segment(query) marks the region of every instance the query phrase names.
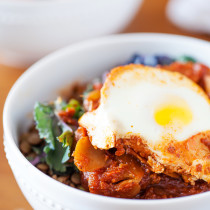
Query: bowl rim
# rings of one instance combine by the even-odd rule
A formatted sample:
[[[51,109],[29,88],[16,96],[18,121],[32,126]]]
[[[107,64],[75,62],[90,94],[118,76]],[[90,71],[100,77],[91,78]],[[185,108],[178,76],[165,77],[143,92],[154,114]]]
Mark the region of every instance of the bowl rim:
[[[169,34],[159,33],[130,33],[126,34],[123,34],[111,35],[92,39],[69,45],[54,52],[44,57],[34,64],[23,73],[15,82],[10,90],[5,102],[3,112],[3,121],[4,137],[4,141],[8,143],[16,157],[22,161],[21,164],[23,163],[29,167],[34,173],[46,180],[49,184],[53,185],[58,188],[62,188],[64,192],[65,191],[71,191],[79,196],[83,196],[83,198],[90,199],[96,199],[101,202],[110,202],[114,204],[138,205],[145,204],[149,206],[154,206],[160,204],[166,204],[179,203],[184,202],[191,201],[195,199],[209,198],[210,192],[206,192],[182,197],[166,199],[151,199],[147,200],[139,199],[132,199],[116,198],[94,194],[76,189],[59,182],[53,179],[39,170],[28,161],[25,157],[20,151],[18,147],[15,143],[14,138],[11,131],[9,127],[9,118],[10,114],[8,109],[9,109],[10,102],[14,95],[16,91],[16,87],[21,86],[24,81],[32,74],[38,74],[41,67],[46,65],[55,59],[58,60],[62,57],[67,53],[79,51],[79,50],[100,45],[104,45],[119,42],[117,43],[121,43],[125,41],[129,42],[138,41],[145,41],[150,40],[155,38],[157,41],[162,40],[160,41],[170,42],[174,40],[179,41],[193,42],[195,44],[204,45],[209,45],[210,49],[210,42],[199,39],[180,35]]]

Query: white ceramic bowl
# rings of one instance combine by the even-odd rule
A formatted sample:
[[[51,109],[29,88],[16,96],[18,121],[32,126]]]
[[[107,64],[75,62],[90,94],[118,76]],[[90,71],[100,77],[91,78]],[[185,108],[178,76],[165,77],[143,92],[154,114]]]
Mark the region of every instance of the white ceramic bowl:
[[[58,182],[49,177],[30,164],[21,153],[18,148],[18,138],[19,134],[32,120],[27,116],[33,109],[35,101],[46,101],[57,98],[58,90],[77,79],[86,80],[100,74],[104,71],[109,69],[117,64],[125,62],[133,53],[137,52],[143,54],[167,54],[172,56],[176,56],[185,54],[193,56],[202,62],[210,66],[210,45],[208,42],[186,37],[172,35],[156,34],[128,34],[126,35],[117,35],[93,40],[78,44],[72,45],[48,56],[37,63],[29,69],[20,77],[11,90],[6,101],[3,114],[4,136],[5,149],[8,160],[14,174],[17,182],[29,203],[36,209],[40,210],[55,209],[88,210],[118,210],[125,210],[129,209],[136,210],[178,210],[188,209],[193,210],[205,210],[209,209],[210,203],[210,192],[179,198],[159,200],[137,200],[113,198],[97,195],[75,189]]]
[[[209,23],[210,15],[210,7],[209,0],[169,0],[166,9],[166,13],[170,21],[176,25],[176,26],[180,27],[184,30],[187,30],[193,32],[208,34],[210,34],[210,21]]]
[[[141,4],[142,0],[88,0],[7,0],[0,0],[0,62],[5,64],[22,67],[30,65],[48,53],[74,42],[93,37],[119,32],[127,25],[136,13]]]

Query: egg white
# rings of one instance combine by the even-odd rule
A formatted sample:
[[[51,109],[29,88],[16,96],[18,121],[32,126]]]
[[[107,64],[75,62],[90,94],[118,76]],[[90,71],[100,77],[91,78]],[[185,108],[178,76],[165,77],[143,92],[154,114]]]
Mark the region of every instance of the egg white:
[[[117,139],[122,138],[128,138],[132,136],[138,136],[144,139],[150,146],[155,145],[167,140],[182,141],[187,139],[200,132],[210,130],[210,105],[207,97],[200,87],[184,76],[178,73],[167,71],[155,68],[139,66],[129,67],[112,70],[101,91],[101,98],[99,108],[91,112],[88,112],[81,117],[79,124],[87,129],[87,131],[93,145],[102,149],[108,149],[114,147]],[[189,124],[178,126],[164,126],[160,125],[155,121],[154,114],[159,106],[164,106],[164,104],[176,104],[179,100],[183,100],[188,106],[192,115],[192,119]]]

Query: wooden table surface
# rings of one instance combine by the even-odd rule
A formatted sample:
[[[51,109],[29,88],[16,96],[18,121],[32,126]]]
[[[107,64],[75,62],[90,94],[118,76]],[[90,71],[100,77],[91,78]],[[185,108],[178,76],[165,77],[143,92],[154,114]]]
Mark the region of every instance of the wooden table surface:
[[[133,20],[127,28],[122,32],[154,32],[169,33],[186,35],[196,37],[210,41],[210,36],[204,35],[198,35],[186,32],[178,28],[173,25],[166,19],[165,12],[165,7],[167,3],[167,0],[145,0],[141,8]],[[3,137],[3,129],[0,125],[0,134],[1,138],[0,151],[0,210],[27,210],[32,209],[25,199],[14,179],[13,175],[6,159],[5,154],[3,150]],[[2,114],[4,102],[9,90],[18,77],[22,74],[24,70],[19,69],[0,65],[0,116],[2,120]]]

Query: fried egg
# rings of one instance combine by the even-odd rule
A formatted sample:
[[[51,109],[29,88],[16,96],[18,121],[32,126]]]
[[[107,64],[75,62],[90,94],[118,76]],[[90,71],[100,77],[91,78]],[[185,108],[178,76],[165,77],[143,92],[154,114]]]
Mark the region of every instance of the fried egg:
[[[207,169],[210,170],[209,160],[210,154],[208,149],[203,144],[204,152],[201,157],[193,156],[188,154],[192,160],[185,163],[184,157],[181,153],[187,152],[186,141],[201,133],[208,133],[210,130],[210,102],[204,91],[195,83],[186,77],[176,72],[171,72],[161,69],[136,65],[127,65],[129,66],[119,67],[112,70],[106,80],[101,90],[100,106],[95,110],[86,113],[79,119],[79,124],[86,129],[93,146],[102,149],[109,149],[115,147],[118,139],[136,137],[141,138],[154,155],[153,156],[154,161],[165,165],[174,165],[176,173],[179,167],[184,168],[184,173],[190,174],[198,178],[204,177],[204,180],[209,180],[208,170],[207,177],[206,179],[201,172],[196,173],[195,161],[204,161],[203,165],[206,165]],[[177,143],[184,150],[179,153],[182,155],[172,155],[166,146],[173,145],[176,151]],[[205,170],[203,167],[200,171]]]

